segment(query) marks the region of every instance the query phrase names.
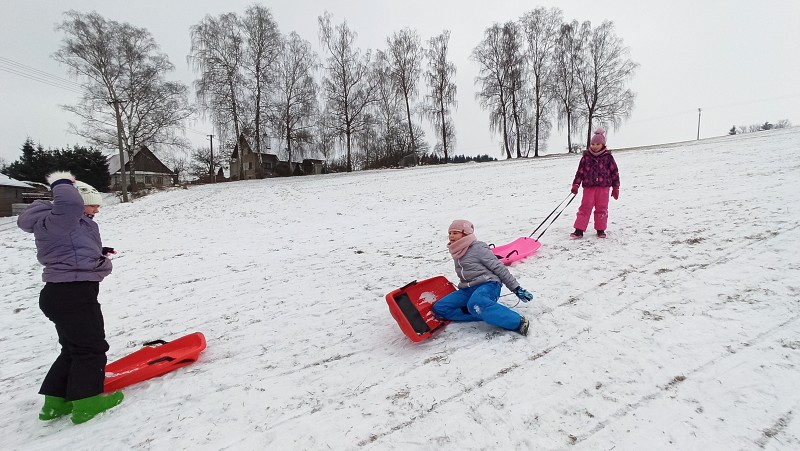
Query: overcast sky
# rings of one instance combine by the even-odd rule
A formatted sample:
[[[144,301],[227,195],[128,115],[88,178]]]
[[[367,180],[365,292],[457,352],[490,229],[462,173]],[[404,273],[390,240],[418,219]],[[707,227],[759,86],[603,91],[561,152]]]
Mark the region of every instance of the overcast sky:
[[[639,67],[629,86],[637,95],[632,117],[618,129],[608,131],[608,147],[625,147],[696,139],[698,108],[702,108],[700,138],[724,135],[731,126],[788,120],[800,126],[800,4],[795,0],[739,0],[717,1],[679,0],[644,2],[631,0],[583,1],[503,1],[412,0],[394,1],[354,0],[292,0],[267,3],[283,33],[296,31],[319,51],[317,17],[330,10],[335,24],[345,20],[358,35],[356,44],[363,49],[384,49],[388,35],[407,26],[416,29],[424,41],[446,29],[451,31],[451,59],[457,67],[458,109],[455,115],[458,154],[489,154],[500,158],[499,136],[492,136],[488,128],[488,116],[474,100],[476,67],[469,59],[470,52],[481,40],[485,29],[494,23],[514,20],[537,6],[562,8],[565,20],[591,21],[595,25],[610,19]],[[35,80],[30,74],[38,74],[40,79],[69,78],[65,67],[51,59],[63,37],[55,28],[65,10],[96,11],[104,17],[148,29],[177,69],[167,77],[190,84],[196,76],[185,61],[190,47],[190,28],[205,16],[231,12],[241,14],[252,1],[170,0],[121,2],[92,0],[5,0],[0,18],[0,85],[0,157],[8,163],[17,159],[27,136],[47,147],[63,147],[84,141],[68,131],[68,123],[76,120],[58,106],[77,102],[76,91]],[[205,135],[215,133],[206,122],[198,121],[190,125],[186,135],[196,146],[208,143]],[[548,145],[549,152],[563,152],[567,138],[555,128]],[[427,141],[436,144],[430,132]],[[56,84],[70,86],[69,80]]]

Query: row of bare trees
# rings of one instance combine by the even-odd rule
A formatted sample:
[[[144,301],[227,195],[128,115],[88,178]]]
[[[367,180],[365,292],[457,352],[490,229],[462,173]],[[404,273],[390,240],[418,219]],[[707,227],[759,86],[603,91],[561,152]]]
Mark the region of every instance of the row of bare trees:
[[[614,32],[613,23],[607,21],[596,27],[589,22],[564,22],[561,10],[557,8],[548,9],[540,7],[525,14],[517,20],[493,25],[485,29],[483,41],[472,51],[472,58],[479,66],[477,99],[482,107],[489,112],[489,126],[502,136],[501,147],[507,158],[532,155],[538,156],[551,132],[553,118],[559,126],[567,128],[568,150],[573,148],[571,140],[574,129],[585,126],[587,146],[595,125],[618,127],[631,113],[635,96],[626,86],[638,65],[628,58],[628,49]]]
[[[289,161],[313,149],[330,162],[341,144],[340,166],[347,170],[394,165],[404,158],[418,158],[431,150],[425,139],[422,118],[431,123],[436,143],[431,153],[450,159],[457,139],[452,115],[457,106],[456,68],[450,58],[450,33],[446,30],[424,42],[416,31],[407,27],[386,37],[384,48],[364,50],[357,45],[357,33],[344,21],[336,23],[328,12],[318,18],[320,54],[294,31],[283,35],[269,9],[256,3],[240,14],[209,15],[190,28],[191,48],[187,59],[199,77],[194,82],[197,105],[188,103],[188,87],[164,78],[174,68],[147,30],[105,19],[96,13],[67,12],[60,28],[65,36],[55,58],[68,65],[83,83],[84,95],[78,105],[65,107],[83,121],[73,130],[100,148],[116,147],[130,158],[137,145],[186,146],[179,133],[196,108],[212,122],[222,148],[229,150],[242,134],[261,152],[274,140],[281,142],[279,150]],[[618,126],[630,113],[635,95],[625,86],[637,67],[609,21],[593,28],[590,23],[564,23],[560,9],[536,8],[515,21],[489,26],[471,56],[479,65],[476,99],[489,113],[490,130],[502,136],[501,147],[506,157],[538,156],[551,131],[554,118],[570,138],[574,130],[585,125],[588,139],[594,124]],[[230,171],[235,179],[243,173],[241,157]]]
[[[312,49],[311,44],[293,32],[283,36],[267,7],[255,5],[248,8],[242,16],[232,13],[206,17],[191,29],[191,54],[187,57],[199,76],[195,86],[200,109],[211,119],[223,142],[232,142],[242,134],[252,139],[256,149],[263,149],[261,140],[266,137],[279,139],[286,158],[291,161],[296,152],[316,151],[327,159],[332,157],[338,140],[344,147],[343,166],[349,171],[355,168],[394,164],[405,155],[415,155],[427,149],[420,123],[413,122],[423,108],[442,136],[441,152],[449,154],[454,138],[451,110],[455,105],[454,65],[447,60],[448,32],[437,37],[428,54],[437,60],[427,71],[431,92],[423,103],[427,108],[417,104],[423,59],[426,53],[416,32],[410,29],[404,29],[387,38],[385,50],[363,51],[356,44],[357,33],[345,22],[335,23],[328,12],[318,18],[319,38],[323,53],[321,58]],[[240,158],[232,172],[235,176],[242,171]],[[319,82],[316,75],[320,68],[322,73]]]

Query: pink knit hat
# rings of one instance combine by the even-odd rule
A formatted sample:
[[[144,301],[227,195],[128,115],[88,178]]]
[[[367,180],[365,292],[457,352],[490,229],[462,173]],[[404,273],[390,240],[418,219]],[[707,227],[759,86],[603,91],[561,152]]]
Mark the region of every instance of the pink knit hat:
[[[591,139],[591,144],[601,144],[605,146],[606,142],[605,132],[602,128],[598,128],[595,132],[595,133]]]
[[[472,223],[466,220],[458,219],[452,222],[448,230],[449,231],[456,231],[461,232],[467,235],[474,233],[474,227]]]

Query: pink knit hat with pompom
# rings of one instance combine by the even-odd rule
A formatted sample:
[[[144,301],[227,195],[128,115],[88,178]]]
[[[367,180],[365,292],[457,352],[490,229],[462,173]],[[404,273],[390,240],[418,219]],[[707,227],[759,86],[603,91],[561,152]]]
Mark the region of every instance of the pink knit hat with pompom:
[[[602,128],[598,128],[591,139],[591,144],[601,144],[605,146],[606,142],[605,132]]]

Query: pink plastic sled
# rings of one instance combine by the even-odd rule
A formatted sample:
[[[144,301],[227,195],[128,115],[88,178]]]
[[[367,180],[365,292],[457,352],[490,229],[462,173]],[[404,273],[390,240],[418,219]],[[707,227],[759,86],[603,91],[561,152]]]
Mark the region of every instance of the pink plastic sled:
[[[541,242],[535,239],[527,237],[521,237],[508,244],[494,247],[492,251],[503,264],[507,266],[515,262],[523,259],[535,253],[541,246]]]

